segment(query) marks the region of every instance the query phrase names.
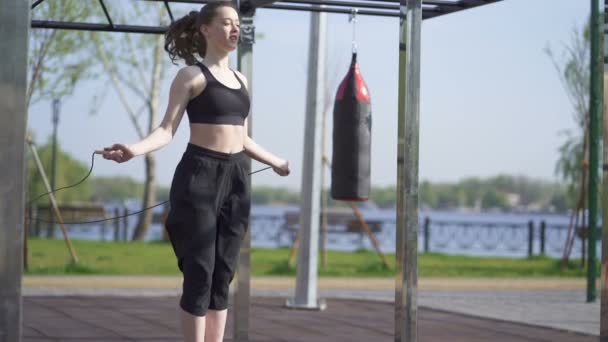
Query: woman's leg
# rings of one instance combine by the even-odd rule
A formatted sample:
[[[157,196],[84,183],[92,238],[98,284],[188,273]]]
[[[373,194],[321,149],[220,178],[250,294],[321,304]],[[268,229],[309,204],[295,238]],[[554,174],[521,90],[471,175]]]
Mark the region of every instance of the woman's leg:
[[[206,322],[207,328],[206,330],[204,342],[222,342],[223,340],[224,334],[227,315],[227,309],[223,310],[214,310],[208,309],[206,317]]]
[[[205,336],[206,320],[206,316],[196,316],[189,313],[180,308],[180,316],[182,331],[184,338],[184,342],[206,342]]]
[[[215,250],[215,259],[210,300],[207,315],[207,330],[204,342],[221,342],[224,334],[227,315],[229,292],[229,285],[233,280],[237,266],[241,243],[247,231],[250,209],[250,199],[247,172],[241,165],[237,165],[232,171],[229,189],[225,197],[226,199],[220,208],[217,220],[217,228]]]

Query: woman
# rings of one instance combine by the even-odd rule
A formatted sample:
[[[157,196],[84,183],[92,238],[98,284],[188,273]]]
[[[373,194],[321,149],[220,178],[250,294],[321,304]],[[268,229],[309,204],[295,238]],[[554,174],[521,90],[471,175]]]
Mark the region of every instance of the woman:
[[[210,2],[198,12],[191,12],[171,25],[166,34],[165,48],[173,62],[180,58],[186,61],[187,66],[179,70],[171,86],[167,110],[160,126],[144,139],[132,145],[117,144],[104,148],[103,157],[121,163],[143,154],[159,149],[171,141],[186,109],[190,125],[190,141],[182,158],[176,168],[170,191],[171,208],[165,224],[177,260],[178,267],[183,274],[183,292],[180,300],[182,329],[186,341],[222,341],[226,322],[229,284],[233,279],[241,241],[247,229],[250,204],[246,156],[271,166],[281,177],[289,174],[288,162],[266,151],[247,136],[247,118],[250,106],[246,78],[241,74],[229,69],[229,53],[236,49],[239,40],[240,26],[238,13],[230,2]],[[204,59],[202,63],[197,61],[195,54]]]

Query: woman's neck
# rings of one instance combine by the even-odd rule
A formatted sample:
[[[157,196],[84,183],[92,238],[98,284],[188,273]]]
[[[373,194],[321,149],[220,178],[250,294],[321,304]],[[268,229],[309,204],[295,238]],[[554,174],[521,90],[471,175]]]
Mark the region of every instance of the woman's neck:
[[[229,55],[225,53],[221,53],[214,51],[207,51],[204,60],[204,64],[207,66],[216,66],[221,69],[229,69]]]

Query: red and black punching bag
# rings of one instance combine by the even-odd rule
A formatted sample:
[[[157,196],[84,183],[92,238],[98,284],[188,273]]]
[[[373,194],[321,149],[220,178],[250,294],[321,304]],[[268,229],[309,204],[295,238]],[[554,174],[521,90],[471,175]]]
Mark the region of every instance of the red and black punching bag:
[[[364,201],[369,198],[370,186],[371,151],[371,108],[370,95],[362,77],[356,59],[356,53],[353,53],[350,69],[340,85],[335,98],[333,121],[333,138],[331,178],[331,197],[337,200],[352,201]]]

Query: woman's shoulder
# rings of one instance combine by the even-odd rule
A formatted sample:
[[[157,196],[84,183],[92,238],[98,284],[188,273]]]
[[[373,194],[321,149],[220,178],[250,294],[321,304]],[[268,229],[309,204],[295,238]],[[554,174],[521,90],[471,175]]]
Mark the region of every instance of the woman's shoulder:
[[[244,83],[247,88],[248,86],[247,78],[239,71],[235,69],[233,70],[240,80]]]
[[[178,81],[190,84],[195,83],[205,83],[206,79],[199,66],[195,64],[196,65],[191,65],[185,66],[179,69],[175,77]]]
[[[188,77],[193,78],[202,75],[201,68],[198,64],[193,64],[195,65],[187,65],[179,69],[177,75],[183,77]]]

